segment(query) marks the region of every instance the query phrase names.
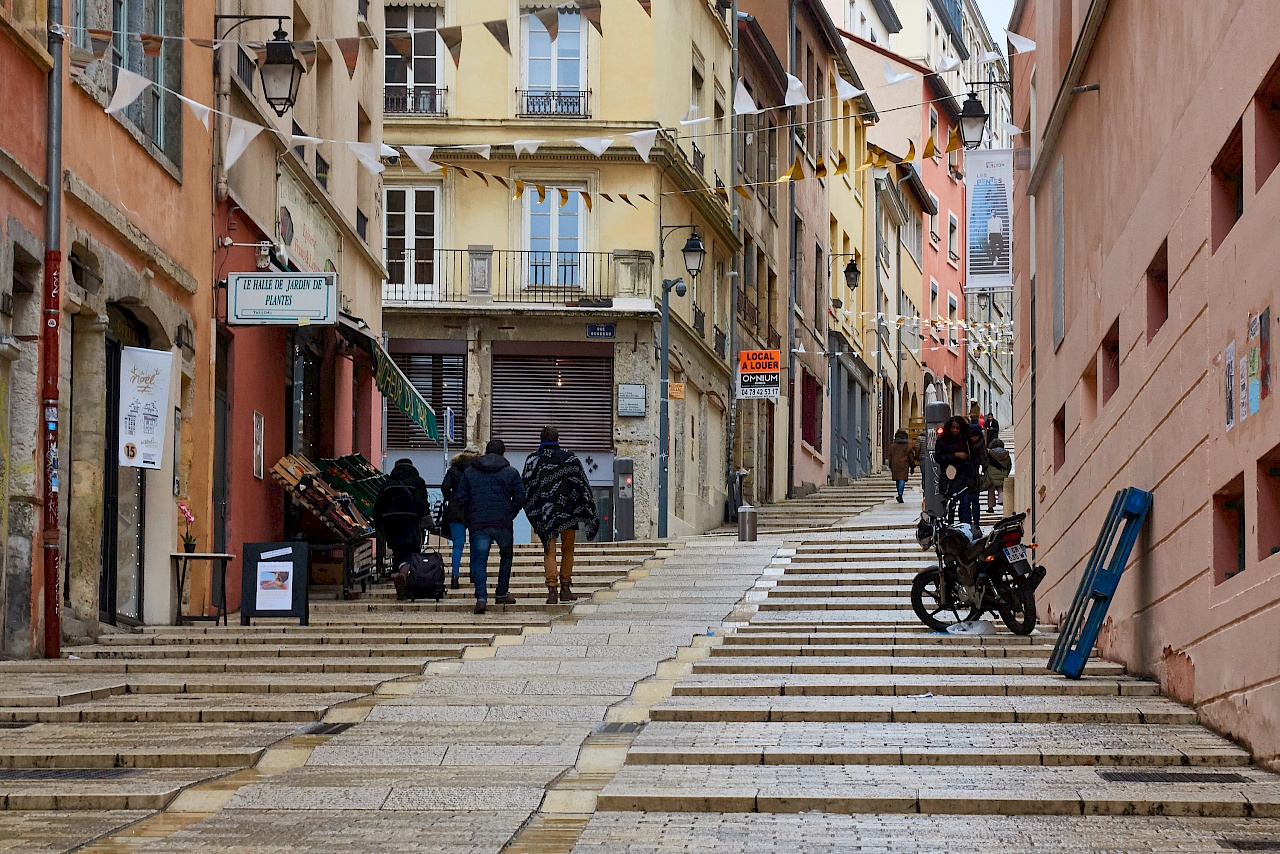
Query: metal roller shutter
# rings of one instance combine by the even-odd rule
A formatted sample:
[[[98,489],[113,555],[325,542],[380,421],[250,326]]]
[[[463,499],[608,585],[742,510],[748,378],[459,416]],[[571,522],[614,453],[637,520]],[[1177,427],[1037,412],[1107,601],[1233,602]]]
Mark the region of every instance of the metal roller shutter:
[[[445,429],[445,414],[447,406],[453,408],[457,422],[457,434],[460,441],[465,435],[465,356],[458,355],[403,353],[391,353],[392,359],[410,382],[435,411],[442,436]],[[388,449],[417,449],[438,447],[417,424],[411,420],[393,403],[388,403],[386,421]]]
[[[492,434],[517,451],[537,449],[541,428],[549,425],[558,429],[563,445],[574,451],[611,451],[613,447],[613,359],[608,357],[558,357],[494,354],[492,369]]]

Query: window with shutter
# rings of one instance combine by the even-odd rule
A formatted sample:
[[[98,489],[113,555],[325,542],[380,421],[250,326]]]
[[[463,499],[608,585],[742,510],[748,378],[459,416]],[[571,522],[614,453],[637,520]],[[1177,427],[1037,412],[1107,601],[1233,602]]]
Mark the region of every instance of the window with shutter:
[[[434,409],[442,436],[445,429],[446,408],[453,408],[457,422],[454,442],[460,445],[465,444],[466,430],[465,405],[466,400],[465,379],[465,356],[458,354],[390,353],[393,360],[414,387]],[[417,449],[437,447],[424,431],[392,403],[388,403],[386,419],[387,449]]]
[[[538,447],[540,430],[545,426],[555,427],[559,431],[561,443],[571,451],[613,451],[613,361],[611,357],[589,356],[569,357],[493,354],[491,408],[492,436],[505,442],[509,449],[532,450]]]

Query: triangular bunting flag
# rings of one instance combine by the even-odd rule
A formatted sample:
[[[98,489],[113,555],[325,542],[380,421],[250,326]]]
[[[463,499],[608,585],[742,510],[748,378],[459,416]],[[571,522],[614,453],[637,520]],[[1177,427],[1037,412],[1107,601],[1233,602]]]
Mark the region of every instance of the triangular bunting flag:
[[[463,31],[461,26],[453,26],[438,28],[437,34],[444,43],[455,63],[455,68],[460,67],[460,62],[463,38]]]
[[[555,8],[536,10],[533,15],[543,26],[547,31],[550,41],[555,42],[558,37],[558,26],[559,10]]]
[[[927,158],[936,157],[938,153],[936,142],[934,136],[930,135],[926,141],[925,145],[922,152],[922,158]]]
[[[538,203],[540,204],[545,203],[546,197],[546,189],[545,185],[534,185],[538,196]]]
[[[487,160],[490,159],[491,150],[491,146],[487,144],[481,145],[460,145],[455,147],[460,149],[472,151],[480,155],[483,159]]]
[[[637,196],[646,202],[653,203],[652,199],[646,194],[642,193]]]
[[[127,108],[140,96],[145,89],[152,85],[152,81],[125,68],[119,68],[115,91],[110,102],[105,111],[109,114],[115,114]]]
[[[578,191],[580,197],[588,212],[592,212],[593,206],[592,199],[589,193],[582,191]]]
[[[313,68],[317,58],[317,49],[315,40],[294,41],[294,46],[304,64],[307,73]]]
[[[560,198],[559,208],[562,208],[566,206],[569,200],[569,193],[567,189],[563,188],[557,188]]]
[[[525,188],[524,182],[520,180],[515,180],[514,185],[515,191],[512,200],[518,200],[523,196]]]
[[[979,66],[990,63],[999,60],[1003,57],[999,50],[991,50],[983,53],[979,60]]]
[[[209,127],[209,117],[212,109],[187,97],[180,95],[176,95],[179,99],[188,106],[198,121],[202,123],[207,130]]]
[[[523,154],[535,154],[545,140],[529,140],[517,140],[512,143],[515,153],[518,157]]]
[[[1006,30],[1006,35],[1010,44],[1017,53],[1024,53],[1036,50],[1036,42],[1011,31]]]
[[[819,154],[815,166],[815,171],[814,178],[824,178],[827,174],[827,168],[823,156]]]
[[[889,156],[887,151],[882,151],[877,157],[873,165],[874,167],[881,168],[887,168],[889,165]]]
[[[164,40],[162,36],[149,33],[144,33],[139,36],[145,56],[153,58],[159,58],[163,50]]]
[[[753,197],[745,185],[734,185],[733,190],[740,196],[745,199],[749,200]]]
[[[937,73],[947,73],[959,68],[961,61],[958,57],[954,57],[942,56],[937,69]]]
[[[509,56],[511,54],[510,37],[507,21],[504,19],[488,21],[482,22],[485,27]]]
[[[385,170],[385,166],[380,159],[382,155],[382,144],[374,142],[347,142],[348,146],[356,156],[358,161],[373,174],[379,174]]]
[[[76,75],[82,72],[90,64],[97,59],[90,50],[81,47],[74,44],[70,46],[69,59],[72,69],[72,74]]]
[[[735,115],[753,114],[759,112],[759,110],[752,97],[747,89],[743,80],[739,79],[735,93],[733,108]]]
[[[801,160],[801,156],[797,155],[792,166],[777,179],[774,183],[782,183],[795,180],[802,180],[804,177]]]
[[[217,45],[213,39],[191,37],[189,40],[190,43],[197,47],[208,49],[212,49]]]
[[[637,207],[630,200],[626,194],[618,194],[618,197],[624,202],[634,208]]]
[[[636,151],[644,162],[648,163],[651,150],[656,140],[658,129],[639,131],[626,134]]]
[[[592,24],[598,34],[603,35],[601,24],[601,7],[600,0],[578,0],[577,5],[583,18]]]
[[[88,33],[90,37],[90,49],[96,58],[102,58],[112,46],[113,34],[111,30],[89,29]]]
[[[883,62],[884,75],[888,85],[893,85],[907,80],[913,77],[913,72],[909,71],[899,73],[895,72],[887,60]]]
[[[637,0],[646,13],[652,18],[651,0]]]
[[[810,99],[804,87],[804,83],[796,77],[788,73],[786,77],[788,84],[784,105],[791,106],[804,105],[810,103]]]
[[[342,56],[350,77],[353,77],[358,63],[360,48],[362,39],[358,37],[337,38],[335,41]]]
[[[596,156],[601,157],[610,146],[615,138],[595,137],[585,137],[583,138],[573,138],[572,141],[576,143]]]
[[[874,166],[874,159],[875,161],[874,152],[868,147],[866,160],[861,164],[860,164],[855,171],[863,171]]]
[[[960,150],[962,146],[962,142],[959,135],[959,128],[956,126],[951,129],[948,140],[947,146],[945,150],[947,154]]]
[[[840,154],[837,163],[836,168],[833,174],[836,176],[845,175],[849,170],[849,165],[846,157],[844,154]]]
[[[476,170],[472,170],[472,172],[475,176],[480,178],[483,182],[485,184],[486,188],[490,186],[489,183],[488,176],[484,173]]]
[[[614,199],[610,195],[605,193],[601,193],[600,196],[605,200],[613,204]]]
[[[908,164],[914,162],[916,155],[916,149],[913,140],[909,140],[909,148],[907,154],[900,162],[902,164]]]
[[[461,177],[469,177],[469,172],[463,168],[452,164],[449,168],[453,169]]]
[[[493,179],[499,183],[502,187],[510,189],[510,184],[506,179],[502,177],[497,175],[492,175]]]
[[[838,97],[842,101],[846,101],[865,94],[865,90],[858,88],[838,75],[835,76],[835,83]]]
[[[290,134],[290,146],[292,147],[300,144],[307,145],[317,145],[326,141],[317,137],[298,134]]]
[[[263,131],[265,127],[234,117],[230,117],[230,128],[224,153],[224,167],[227,171],[235,164],[256,136]]]
[[[412,57],[412,37],[407,34],[396,34],[388,33],[386,37],[386,41],[389,47],[392,48],[402,61],[409,61]],[[387,55],[390,56],[390,50]]]
[[[435,148],[431,146],[406,145],[402,148],[415,166],[424,174],[431,174],[440,170],[440,166],[432,161]]]

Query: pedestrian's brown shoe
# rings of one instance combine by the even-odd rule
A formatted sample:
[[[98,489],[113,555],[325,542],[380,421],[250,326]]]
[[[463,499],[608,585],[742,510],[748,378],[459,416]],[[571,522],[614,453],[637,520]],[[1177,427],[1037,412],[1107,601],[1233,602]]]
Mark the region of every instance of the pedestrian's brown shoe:
[[[514,596],[507,595],[505,596],[498,596],[495,600],[497,604],[506,605],[512,605],[518,603]]]
[[[558,604],[559,601],[557,587],[548,584],[548,596],[545,604],[552,605]]]
[[[568,602],[583,598],[581,594],[577,594],[572,591],[569,584],[562,584],[559,591],[559,599],[563,602]]]

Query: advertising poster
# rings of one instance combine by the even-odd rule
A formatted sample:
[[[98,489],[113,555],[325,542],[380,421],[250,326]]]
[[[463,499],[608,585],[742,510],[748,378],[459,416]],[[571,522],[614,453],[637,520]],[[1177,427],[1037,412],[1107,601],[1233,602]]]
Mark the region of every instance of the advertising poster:
[[[169,417],[169,388],[173,357],[171,352],[129,347],[123,347],[122,351],[120,373],[119,428],[119,465],[159,470],[162,465],[164,451],[168,443]]]
[[[261,412],[253,411],[253,443],[254,465],[254,477],[259,480],[264,479],[264,417]]]
[[[1242,422],[1249,416],[1248,393],[1248,361],[1247,356],[1242,356],[1239,360],[1237,367],[1238,406],[1239,412],[1238,420]]]
[[[1260,399],[1266,399],[1270,392],[1271,365],[1270,340],[1270,309],[1269,307],[1260,314],[1259,354],[1260,362]]]
[[[255,606],[258,611],[290,611],[293,606],[293,562],[280,562],[262,561],[257,564],[256,572],[257,576]]]
[[[1226,415],[1226,430],[1230,431],[1235,425],[1236,408],[1235,403],[1235,345],[1233,340],[1227,346],[1225,350],[1225,393]]]
[[[1255,346],[1250,348],[1247,355],[1248,365],[1248,397],[1250,414],[1256,414],[1259,408],[1261,399],[1261,391],[1260,368],[1259,348]]]
[[[1013,181],[1013,150],[974,151],[966,157],[965,165],[970,171],[968,177],[968,209],[966,213],[967,239],[967,287],[1013,287],[1011,224]]]

